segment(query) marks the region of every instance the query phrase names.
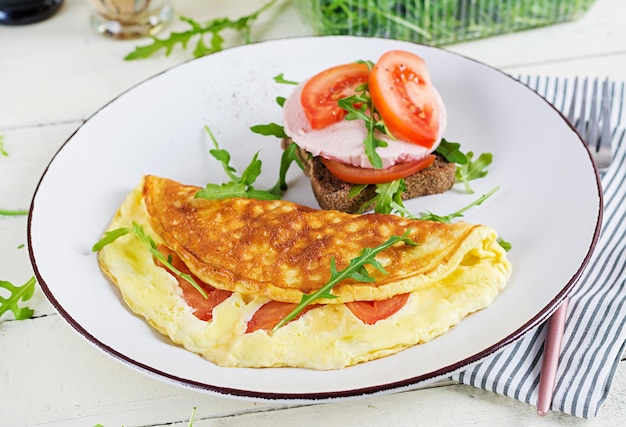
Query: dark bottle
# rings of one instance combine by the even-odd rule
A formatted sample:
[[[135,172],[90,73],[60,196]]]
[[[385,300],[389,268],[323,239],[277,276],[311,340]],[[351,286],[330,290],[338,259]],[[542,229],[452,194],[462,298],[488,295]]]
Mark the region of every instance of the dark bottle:
[[[63,2],[63,0],[0,0],[0,24],[9,25],[20,25],[29,24],[41,21],[50,17],[58,10]]]

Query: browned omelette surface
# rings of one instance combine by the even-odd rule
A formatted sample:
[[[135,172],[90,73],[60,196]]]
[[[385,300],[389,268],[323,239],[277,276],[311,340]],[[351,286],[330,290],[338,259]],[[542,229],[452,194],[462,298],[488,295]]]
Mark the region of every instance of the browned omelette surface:
[[[476,258],[477,243],[486,238],[486,227],[460,222],[453,224],[407,219],[392,215],[367,214],[356,215],[333,211],[318,210],[287,202],[240,198],[217,200],[195,199],[194,195],[201,188],[182,184],[166,178],[147,176],[144,181],[143,195],[151,226],[164,242],[180,256],[194,274],[214,287],[244,294],[264,295],[276,301],[299,302],[303,293],[309,293],[323,286],[330,279],[330,258],[335,257],[337,270],[341,270],[366,247],[377,247],[393,235],[401,235],[410,229],[410,236],[419,246],[399,244],[381,253],[377,258],[388,272],[384,275],[373,268],[370,272],[377,281],[369,283],[346,280],[334,287],[332,292],[339,297],[319,302],[333,304],[359,300],[375,300],[413,291],[447,275],[467,258]]]

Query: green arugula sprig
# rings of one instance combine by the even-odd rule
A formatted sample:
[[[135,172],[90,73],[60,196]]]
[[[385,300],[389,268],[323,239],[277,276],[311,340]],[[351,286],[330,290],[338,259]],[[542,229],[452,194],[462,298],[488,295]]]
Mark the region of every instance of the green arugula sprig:
[[[512,246],[513,245],[509,242],[500,237],[498,237],[497,240],[498,244],[507,252],[511,250]]]
[[[498,186],[483,195],[479,198],[471,203],[452,213],[444,216],[438,215],[428,211],[417,219],[424,220],[434,221],[446,223],[451,223],[453,219],[463,217],[464,212],[475,206],[480,205],[497,191],[500,190]]]
[[[451,223],[453,219],[462,217],[464,213],[472,207],[480,205],[497,191],[499,187],[494,188],[473,202],[450,214],[446,215],[440,215],[427,211],[422,216],[417,216],[410,212],[404,205],[401,196],[405,188],[404,179],[376,185],[376,196],[366,202],[359,211],[360,214],[365,211],[375,203],[375,212],[386,214],[397,214],[401,216],[414,219],[434,221],[446,223]],[[355,185],[348,195],[352,196],[363,190],[368,185]]]
[[[377,184],[375,186],[375,191],[376,195],[372,198],[368,200],[359,208],[358,213],[362,213],[373,207],[376,213],[387,214],[398,214],[405,217],[411,217],[413,216],[404,205],[402,195],[406,188],[404,179],[399,179],[390,182]],[[368,184],[359,184],[353,186],[348,194],[348,197],[354,197],[367,188]]]
[[[273,122],[268,124],[251,126],[250,130],[254,133],[264,136],[273,136],[280,139],[288,137],[284,130],[283,126]]]
[[[297,152],[298,146],[294,142],[286,146],[281,156],[281,160],[279,170],[279,176],[276,184],[268,191],[272,194],[280,196],[289,188],[286,180],[286,176],[291,164],[295,162],[302,170],[304,167],[297,156]],[[287,137],[283,126],[273,123],[252,126],[250,130],[254,133],[264,136],[273,136],[282,139]]]
[[[9,282],[0,280],[0,287],[8,290],[10,294],[8,298],[5,298],[0,295],[0,317],[9,310],[12,311],[16,320],[21,320],[31,318],[34,313],[34,310],[28,307],[20,307],[18,302],[27,302],[34,294],[36,281],[35,277],[31,277],[23,286],[16,286]]]
[[[286,176],[291,164],[295,162],[304,171],[304,167],[297,155],[298,144],[294,143],[290,143],[285,148],[282,153],[279,171],[279,175],[277,183],[268,191],[273,194],[282,196],[288,187]],[[253,126],[249,129],[254,133],[264,136],[271,136],[280,139],[288,138],[283,125],[272,122]],[[283,72],[273,78],[275,82],[280,84],[295,85],[299,84],[298,82],[286,79]],[[282,108],[287,98],[278,96],[276,99],[277,104]]]
[[[230,165],[231,157],[228,151],[220,148],[216,139],[208,126],[204,127],[213,142],[215,148],[210,150],[210,154],[221,163],[225,172],[231,181],[220,184],[208,183],[205,188],[198,191],[195,196],[196,198],[213,199],[222,199],[236,197],[253,198],[265,200],[276,200],[281,198],[280,191],[277,195],[271,191],[254,189],[253,184],[261,173],[262,162],[258,157],[258,151],[253,157],[251,161],[240,177],[236,175],[236,169]],[[279,184],[279,191],[281,187]]]
[[[3,216],[18,216],[27,215],[29,211],[25,210],[10,210],[0,209],[0,215]]]
[[[145,59],[164,49],[165,56],[169,56],[175,47],[180,44],[182,49],[186,49],[192,38],[199,37],[193,52],[194,57],[199,57],[217,52],[223,50],[224,46],[224,38],[221,34],[226,30],[232,30],[242,35],[246,45],[251,42],[251,32],[253,24],[262,13],[273,6],[277,0],[271,0],[255,11],[249,14],[234,20],[225,17],[211,20],[204,24],[201,24],[190,18],[181,16],[180,20],[188,24],[191,28],[187,31],[170,33],[168,37],[160,39],[156,37],[152,37],[152,42],[147,45],[137,47],[123,59],[128,60]],[[204,42],[207,35],[210,39],[208,45]]]
[[[473,157],[474,153],[470,151],[467,154],[467,163],[457,166],[455,173],[455,177],[457,182],[463,183],[466,192],[471,194],[475,192],[470,186],[469,181],[476,179],[485,177],[488,172],[486,168],[492,163],[493,158],[492,153],[482,153],[474,162]]]
[[[93,245],[92,252],[97,252],[107,245],[113,242],[119,238],[128,234],[132,234],[140,240],[149,250],[151,254],[175,274],[182,278],[192,285],[204,298],[208,298],[208,295],[204,289],[195,281],[191,275],[183,273],[172,265],[171,257],[166,258],[158,249],[155,241],[150,236],[145,233],[143,229],[139,224],[132,222],[132,228],[124,227],[105,232],[103,238]]]
[[[347,112],[344,120],[362,120],[367,130],[367,135],[363,142],[365,147],[365,152],[370,162],[374,168],[379,169],[383,167],[382,160],[376,149],[379,147],[384,147],[389,146],[387,142],[378,138],[376,132],[391,136],[382,120],[377,119],[379,115],[376,110],[372,99],[369,92],[368,84],[364,83],[355,88],[355,94],[338,100],[338,106]],[[365,64],[371,69],[374,64],[370,61],[356,61]]]
[[[294,144],[289,144],[282,153],[281,157],[281,161],[279,169],[279,177],[277,182],[274,187],[268,191],[274,194],[281,196],[288,188],[286,177],[288,171],[292,163],[297,163],[302,170],[304,168],[297,156],[297,150],[298,146]]]
[[[460,151],[460,144],[456,142],[451,142],[444,139],[443,138],[435,152],[443,156],[450,162],[456,164],[455,177],[456,182],[463,184],[466,192],[471,194],[475,191],[469,186],[469,181],[485,177],[488,174],[487,167],[492,163],[493,157],[492,153],[483,153],[474,161],[473,159],[474,153],[471,151],[465,154]]]
[[[281,73],[277,75],[272,79],[277,83],[282,84],[294,85],[298,85],[300,83],[299,82],[286,79],[284,76],[284,73]]]
[[[468,161],[467,157],[460,149],[460,143],[447,141],[445,138],[442,138],[437,148],[436,147],[435,153],[439,154],[445,158],[448,162],[457,164],[458,165],[465,165]]]
[[[438,215],[428,211],[423,215],[416,219],[441,222],[446,223],[451,223],[453,219],[463,217],[464,212],[475,206],[481,205],[485,200],[492,196],[495,192],[499,190],[499,187],[497,186],[476,200],[453,213],[444,216]],[[497,242],[507,253],[512,247],[511,243],[498,236]]]
[[[465,187],[465,191],[470,194],[474,192],[469,185],[469,181],[487,176],[487,166],[492,162],[492,153],[482,153],[476,161],[472,161],[473,153],[469,152],[465,155],[460,149],[460,144],[456,142],[450,142],[443,137],[435,152],[445,158],[448,162],[456,164],[455,177],[456,182],[462,183]],[[365,202],[359,211],[361,213],[373,206],[376,213],[390,214],[394,213],[405,217],[416,218],[405,206],[402,199],[402,195],[406,188],[404,178],[390,182],[381,184],[376,184],[376,195],[371,199]],[[348,196],[354,197],[366,188],[368,185],[354,185]]]
[[[284,75],[285,74],[281,73],[279,74],[273,78],[276,83],[281,84],[293,85],[297,85],[300,83],[295,81],[285,79]],[[279,95],[276,99],[277,104],[282,108],[283,107],[286,100],[286,98]]]
[[[332,289],[343,280],[350,278],[362,282],[374,282],[375,280],[366,269],[366,265],[370,265],[383,274],[387,274],[386,270],[375,258],[377,254],[399,242],[412,246],[417,246],[418,244],[408,237],[411,230],[409,229],[401,236],[392,236],[386,241],[377,247],[371,248],[363,248],[357,257],[351,259],[348,266],[342,270],[337,271],[334,255],[330,261],[331,276],[328,282],[318,290],[310,294],[304,294],[301,299],[300,303],[286,316],[273,327],[272,332],[276,332],[281,327],[298,316],[307,306],[319,299],[335,299],[337,296],[331,293]]]

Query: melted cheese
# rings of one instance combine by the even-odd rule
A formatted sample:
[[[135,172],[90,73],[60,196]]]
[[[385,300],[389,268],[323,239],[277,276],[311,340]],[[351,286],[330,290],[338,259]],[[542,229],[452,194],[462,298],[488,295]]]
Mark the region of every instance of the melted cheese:
[[[393,315],[372,325],[363,324],[344,304],[327,304],[310,310],[297,320],[289,323],[273,334],[262,330],[246,334],[246,324],[258,308],[269,300],[267,296],[236,293],[214,309],[212,322],[198,320],[184,300],[176,279],[164,269],[156,266],[147,248],[134,235],[127,235],[106,246],[99,252],[99,261],[103,270],[118,287],[125,302],[134,312],[147,320],[153,327],[176,343],[220,366],[237,367],[270,367],[289,366],[324,370],[337,369],[386,356],[411,346],[426,342],[445,332],[467,315],[490,305],[505,284],[510,274],[510,265],[503,254],[486,242],[468,251],[453,272],[437,281],[412,292],[406,305]],[[151,227],[142,194],[141,184],[126,199],[110,225],[109,230],[131,226],[132,222],[139,224],[159,244],[162,240]]]

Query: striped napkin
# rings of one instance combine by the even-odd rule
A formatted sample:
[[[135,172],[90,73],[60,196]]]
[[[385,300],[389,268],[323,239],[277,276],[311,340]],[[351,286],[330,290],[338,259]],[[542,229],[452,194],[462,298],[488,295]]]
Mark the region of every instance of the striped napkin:
[[[616,125],[613,141],[615,156],[612,166],[601,178],[604,196],[604,214],[601,234],[595,251],[585,271],[571,293],[551,409],[586,419],[594,419],[610,391],[612,380],[626,346],[626,132],[620,123],[626,123],[624,111],[624,83],[611,82],[613,94],[620,97],[613,111],[612,123]],[[504,395],[532,405],[537,405],[542,356],[547,326],[543,324],[530,331],[521,338],[483,361],[453,375],[453,380]],[[567,92],[573,85],[572,80],[547,77],[514,76],[540,94],[567,115],[571,96]]]

